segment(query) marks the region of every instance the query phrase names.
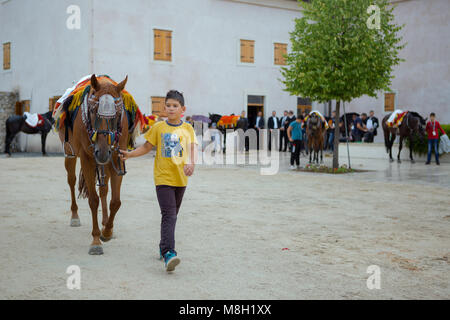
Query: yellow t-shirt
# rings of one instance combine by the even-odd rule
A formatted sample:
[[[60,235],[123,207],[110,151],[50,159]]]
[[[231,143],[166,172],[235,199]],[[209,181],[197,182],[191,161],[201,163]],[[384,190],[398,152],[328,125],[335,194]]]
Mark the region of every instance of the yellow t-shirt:
[[[184,165],[189,162],[189,146],[191,143],[198,144],[196,136],[193,128],[190,124],[183,122],[178,125],[172,125],[165,121],[154,124],[150,130],[144,136],[147,141],[157,149],[154,165],[154,177],[155,185],[166,185],[170,186],[183,187],[187,186],[188,178],[184,173]]]

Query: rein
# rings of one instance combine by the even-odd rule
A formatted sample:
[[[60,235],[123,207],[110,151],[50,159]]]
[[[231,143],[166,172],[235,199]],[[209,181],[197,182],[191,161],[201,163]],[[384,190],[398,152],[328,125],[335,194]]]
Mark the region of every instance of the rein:
[[[115,110],[115,114],[102,114],[99,109],[100,105],[99,100],[95,100],[95,95],[91,94],[88,99],[87,95],[82,105],[82,121],[84,124],[88,134],[91,143],[90,147],[94,148],[95,144],[97,141],[98,135],[105,135],[108,139],[108,144],[113,152],[117,150],[117,167],[114,161],[113,157],[111,157],[111,163],[114,170],[118,176],[123,176],[127,173],[126,171],[125,162],[123,162],[123,167],[119,156],[120,152],[119,147],[119,140],[122,133],[122,126],[121,126],[124,114],[124,105],[122,97],[114,98]],[[98,187],[106,186],[105,181],[104,165],[100,165],[96,163],[96,171],[98,179]],[[99,126],[104,119],[107,125],[107,130],[99,130]],[[91,113],[95,112],[94,126],[92,126],[91,119]]]

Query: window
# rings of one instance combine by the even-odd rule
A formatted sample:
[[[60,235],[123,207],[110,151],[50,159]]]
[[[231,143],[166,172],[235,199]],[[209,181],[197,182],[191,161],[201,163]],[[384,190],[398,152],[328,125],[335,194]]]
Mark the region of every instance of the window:
[[[24,112],[30,112],[30,100],[22,100],[24,101],[20,101],[16,102],[15,107],[15,114],[18,115],[23,115]]]
[[[240,43],[240,62],[243,63],[254,63],[254,51],[255,41],[253,40],[242,40],[241,38]]]
[[[385,100],[384,111],[387,112],[393,112],[395,109],[395,93],[385,93]]]
[[[157,115],[159,117],[167,117],[167,115],[165,112],[165,97],[153,97],[151,98],[152,108],[152,113],[153,115]]]
[[[172,61],[172,31],[156,29],[154,29],[154,61]]]
[[[298,97],[297,100],[297,115],[301,115],[303,112],[310,113],[312,109],[312,104],[310,99]]]
[[[51,98],[49,98],[49,111],[53,111],[53,109],[56,103],[61,97],[62,96],[55,96]]]
[[[275,43],[274,46],[274,64],[277,65],[286,65],[286,63],[284,55],[288,54],[287,53],[287,44],[281,43]]]
[[[3,44],[3,69],[6,70],[10,70],[11,68],[11,43],[9,42]]]

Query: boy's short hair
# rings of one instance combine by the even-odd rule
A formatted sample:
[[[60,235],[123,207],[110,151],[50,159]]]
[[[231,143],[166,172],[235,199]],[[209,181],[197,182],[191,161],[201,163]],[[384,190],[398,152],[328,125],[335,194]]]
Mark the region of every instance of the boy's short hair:
[[[176,90],[171,90],[167,93],[165,101],[166,103],[168,99],[172,99],[178,101],[182,107],[183,105],[184,107],[185,102],[183,94]]]
[[[433,117],[431,116],[435,117],[435,113],[433,111],[431,114],[430,112],[430,117]]]
[[[299,114],[301,115],[297,115],[297,120],[304,120],[304,119],[303,115]]]

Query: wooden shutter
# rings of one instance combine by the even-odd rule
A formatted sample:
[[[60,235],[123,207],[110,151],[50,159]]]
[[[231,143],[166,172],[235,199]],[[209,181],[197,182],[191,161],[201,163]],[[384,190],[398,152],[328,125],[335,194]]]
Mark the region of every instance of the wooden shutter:
[[[240,61],[243,63],[254,63],[254,53],[255,41],[253,40],[242,40],[241,38],[240,43],[240,49],[241,47],[240,54]]]
[[[154,29],[154,60],[165,61],[172,61],[172,31]]]
[[[275,43],[274,46],[274,64],[277,65],[286,65],[286,63],[284,55],[288,54],[287,53],[287,44],[279,43]]]
[[[165,97],[153,97],[151,98],[152,102],[152,114],[156,115],[159,117],[167,117],[167,115],[165,111]]]
[[[15,105],[15,114],[18,115],[23,115],[23,105],[21,101],[17,101]]]
[[[384,111],[387,112],[393,112],[395,109],[395,93],[385,93],[385,102]]]
[[[62,96],[55,96],[51,98],[49,98],[49,111],[52,111],[53,112],[54,107],[56,103],[61,97]]]
[[[30,100],[26,100],[22,101],[22,111],[25,112],[30,112]]]
[[[3,44],[3,69],[5,70],[9,70],[11,67],[11,43],[9,42]]]

